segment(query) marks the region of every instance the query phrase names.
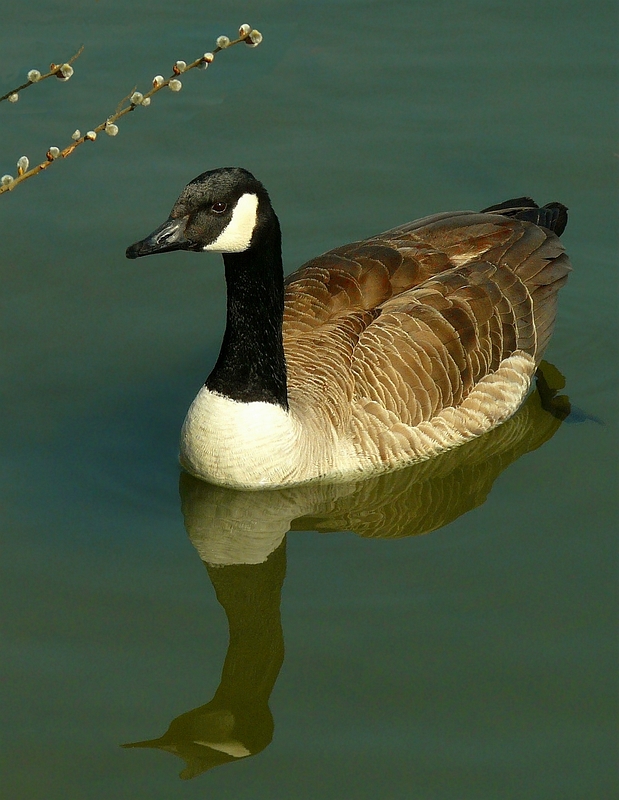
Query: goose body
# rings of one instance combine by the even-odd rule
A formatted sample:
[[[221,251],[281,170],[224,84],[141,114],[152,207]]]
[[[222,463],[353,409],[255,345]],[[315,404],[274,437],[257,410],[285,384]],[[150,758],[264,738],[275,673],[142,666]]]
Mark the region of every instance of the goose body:
[[[187,185],[164,225],[126,251],[129,258],[177,249],[223,252],[228,293],[226,329],[218,362],[189,409],[181,434],[181,463],[191,474],[214,483],[244,489],[291,485],[319,479],[351,479],[425,459],[489,431],[514,414],[524,400],[555,323],[557,292],[572,269],[558,237],[567,221],[566,208],[555,202],[541,208],[525,197],[477,212],[443,213],[417,220],[366,240],[339,247],[310,261],[283,281],[280,226],[264,187],[249,173],[236,167],[206,172]]]

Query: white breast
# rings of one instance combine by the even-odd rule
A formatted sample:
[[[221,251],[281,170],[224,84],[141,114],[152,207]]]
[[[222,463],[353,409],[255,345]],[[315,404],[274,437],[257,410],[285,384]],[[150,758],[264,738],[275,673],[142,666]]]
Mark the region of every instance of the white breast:
[[[292,416],[279,405],[263,402],[237,402],[203,387],[190,407],[181,432],[180,455],[182,464],[189,472],[218,484],[240,488],[251,488],[288,483],[298,467],[300,431]]]

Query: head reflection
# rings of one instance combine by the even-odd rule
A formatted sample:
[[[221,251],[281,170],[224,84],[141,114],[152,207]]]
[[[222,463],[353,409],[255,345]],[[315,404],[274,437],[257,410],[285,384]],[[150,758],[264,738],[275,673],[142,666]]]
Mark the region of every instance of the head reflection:
[[[285,542],[281,542],[262,564],[247,564],[205,565],[219,601],[226,612],[230,632],[229,645],[218,689],[210,702],[183,714],[173,720],[165,734],[159,738],[129,744],[123,746],[158,748],[178,755],[187,763],[180,776],[185,779],[192,778],[214,767],[258,753],[270,743],[273,735],[273,719],[268,705],[268,701],[283,661],[284,647],[280,616],[280,595],[286,567]],[[192,494],[192,487],[184,484],[187,476],[183,476],[180,489],[185,497]]]

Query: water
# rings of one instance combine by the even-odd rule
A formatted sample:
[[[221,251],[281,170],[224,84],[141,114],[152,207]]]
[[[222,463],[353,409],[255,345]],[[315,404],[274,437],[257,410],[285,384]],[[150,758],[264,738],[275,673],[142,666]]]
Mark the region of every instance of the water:
[[[104,120],[126,93],[211,48],[214,37],[248,21],[264,32],[264,44],[223,53],[206,73],[190,72],[179,95],[167,93],[119,123],[119,136],[98,141],[2,198],[3,449],[2,692],[3,728],[1,798],[342,798],[608,798],[615,792],[616,652],[613,555],[616,524],[616,243],[615,4],[377,3],[264,2],[260,7],[239,3],[40,3],[3,12],[0,93],[20,83],[28,69],[64,59],[85,44],[72,81],[37,85],[0,109],[2,175],[25,153],[34,164],[50,145],[64,146],[75,128],[87,129]],[[434,211],[480,207],[522,194],[566,202],[572,215],[564,239],[576,268],[561,296],[558,324],[546,358],[564,377],[573,412],[563,425],[533,395],[512,429],[423,473],[399,473],[385,484],[315,497],[303,492],[248,509],[202,485],[178,484],[177,436],[186,408],[216,358],[224,317],[224,281],[218,258],[179,253],[127,263],[123,249],[162,221],[185,182],[207,168],[242,164],[266,183],[282,223],[288,269],[319,252]],[[120,744],[156,739],[177,719],[174,745],[194,770],[229,761],[187,781],[178,780],[185,761],[156,749],[121,749]],[[231,565],[235,553],[251,561],[269,555],[264,564]],[[229,537],[240,519],[251,535]],[[223,565],[205,570],[198,553]]]

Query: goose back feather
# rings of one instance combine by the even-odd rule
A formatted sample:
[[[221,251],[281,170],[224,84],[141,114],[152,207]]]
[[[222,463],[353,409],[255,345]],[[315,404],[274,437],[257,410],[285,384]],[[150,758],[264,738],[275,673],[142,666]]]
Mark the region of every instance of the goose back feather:
[[[522,403],[555,324],[557,290],[565,283],[571,265],[558,238],[552,231],[504,214],[463,212],[436,215],[401,226],[371,239],[339,247],[307,263],[287,279],[283,333],[288,370],[289,404],[319,440],[331,440],[333,434],[351,439],[360,464],[375,471],[422,459],[484,433],[512,415]]]

